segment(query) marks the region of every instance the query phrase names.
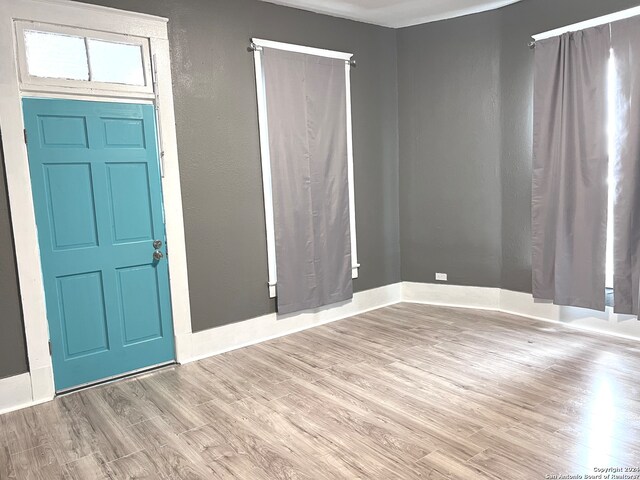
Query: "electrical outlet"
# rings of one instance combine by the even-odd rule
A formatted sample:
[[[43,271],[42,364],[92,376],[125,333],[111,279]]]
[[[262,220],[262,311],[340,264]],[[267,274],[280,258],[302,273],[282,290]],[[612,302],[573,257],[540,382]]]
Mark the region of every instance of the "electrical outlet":
[[[436,273],[435,276],[436,281],[448,281],[448,277],[446,273]]]

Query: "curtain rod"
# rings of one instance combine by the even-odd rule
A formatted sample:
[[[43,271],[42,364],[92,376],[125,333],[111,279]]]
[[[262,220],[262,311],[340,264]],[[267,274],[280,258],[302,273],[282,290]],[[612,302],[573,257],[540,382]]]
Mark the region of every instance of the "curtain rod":
[[[631,8],[581,22],[580,22],[544,32],[538,34],[532,35],[533,41],[528,43],[529,48],[534,48],[537,41],[561,35],[565,33],[582,30],[588,28],[606,24],[640,15],[640,6]]]
[[[248,52],[262,51],[263,50],[263,46],[257,44],[253,41],[251,41],[247,49]],[[357,67],[357,63],[354,59],[350,58],[351,59],[345,59],[345,62],[349,64],[352,67]],[[317,50],[319,49],[308,49],[310,50],[309,54],[313,55],[314,54],[311,50]],[[331,57],[327,56],[327,58],[333,58],[335,57]]]

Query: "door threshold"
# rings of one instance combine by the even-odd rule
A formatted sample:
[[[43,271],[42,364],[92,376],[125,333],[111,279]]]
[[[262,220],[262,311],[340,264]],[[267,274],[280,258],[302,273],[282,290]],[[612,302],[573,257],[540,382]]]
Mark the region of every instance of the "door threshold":
[[[61,390],[56,392],[56,396],[64,396],[82,390],[86,390],[95,387],[104,385],[128,378],[136,376],[154,371],[158,371],[178,364],[173,359],[172,361],[166,362],[152,366],[146,367],[121,374],[112,376],[93,382],[89,382],[84,384]]]

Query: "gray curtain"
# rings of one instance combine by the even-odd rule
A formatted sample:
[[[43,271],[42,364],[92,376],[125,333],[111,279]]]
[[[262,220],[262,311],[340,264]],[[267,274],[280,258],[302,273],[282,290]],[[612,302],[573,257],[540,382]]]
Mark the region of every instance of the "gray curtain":
[[[605,263],[607,208],[607,65],[609,54],[609,25],[604,25],[536,42],[535,54],[534,119],[532,205],[532,232],[533,294],[535,298],[552,300],[557,304],[605,310]]]
[[[640,19],[636,17],[625,20],[611,23],[611,36],[616,66],[617,80],[617,120],[616,153],[614,159],[614,173],[616,180],[616,193],[614,199],[614,304],[616,313],[638,314],[640,263],[640,70]]]
[[[288,313],[352,299],[352,288],[347,157],[345,65],[344,61],[264,48],[263,57],[269,130],[269,142],[271,161],[277,265],[277,303],[279,313]]]

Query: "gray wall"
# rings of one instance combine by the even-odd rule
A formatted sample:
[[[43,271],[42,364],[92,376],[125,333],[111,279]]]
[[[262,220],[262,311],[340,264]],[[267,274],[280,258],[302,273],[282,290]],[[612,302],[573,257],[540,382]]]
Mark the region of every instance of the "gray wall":
[[[399,30],[398,36],[398,58],[400,138],[400,183],[402,278],[406,281],[433,282],[435,272],[449,273],[449,283],[496,286],[500,283],[501,237],[500,171],[499,167],[500,147],[499,115],[500,111],[499,23],[496,15],[472,15],[450,22],[441,22]]]
[[[13,239],[11,226],[2,147],[0,138],[0,247],[0,298],[0,378],[16,375],[27,372],[28,368],[20,299]]]
[[[398,31],[399,122],[400,128],[400,188],[402,277],[404,281],[434,282],[434,272],[447,272],[452,284],[500,287],[520,291],[531,292],[530,220],[533,53],[526,47],[531,35],[638,5],[638,0],[526,0],[500,9],[471,16],[402,29]]]
[[[360,276],[353,287],[359,291],[397,282],[400,278],[398,181],[397,83],[395,30],[388,29],[251,0],[93,0],[104,5],[168,17],[173,68],[178,144],[183,194],[193,328],[197,331],[254,317],[275,311],[275,303],[268,298],[266,246],[263,207],[253,57],[246,51],[251,36],[355,53],[358,65],[353,74],[354,163]]]
[[[246,47],[251,36],[354,52],[359,63],[353,74],[353,98],[356,199],[361,276],[354,285],[358,291],[399,281],[402,266],[402,280],[432,282],[436,271],[449,273],[450,283],[501,287],[530,292],[530,211],[532,54],[526,46],[529,35],[639,4],[638,0],[528,0],[491,12],[395,31],[250,0],[93,0],[104,5],[169,17],[177,121],[194,330],[198,331],[272,312],[275,304],[266,295],[266,255],[253,64]],[[0,253],[0,377],[25,372],[27,367],[14,258],[6,247]],[[0,185],[0,245],[11,245],[5,184]]]

